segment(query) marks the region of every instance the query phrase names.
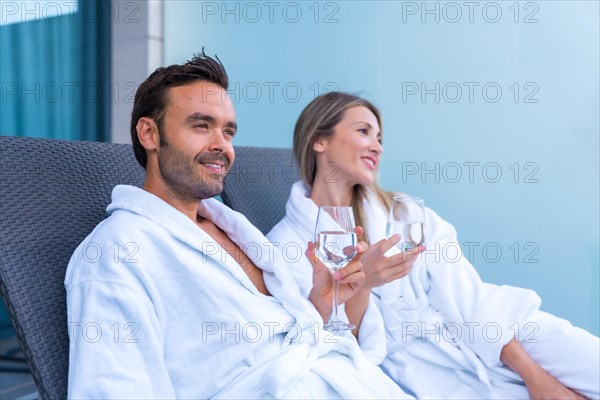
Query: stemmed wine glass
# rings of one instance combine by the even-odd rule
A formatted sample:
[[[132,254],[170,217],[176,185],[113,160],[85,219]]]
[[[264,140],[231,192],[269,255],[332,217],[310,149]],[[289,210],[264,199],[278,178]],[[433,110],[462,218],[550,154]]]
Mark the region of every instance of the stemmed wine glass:
[[[318,244],[317,254],[320,260],[325,264],[332,274],[336,271],[346,266],[351,259],[355,257],[356,251],[357,238],[354,231],[355,225],[353,211],[351,207],[336,206],[323,206],[319,208],[315,231],[315,239]],[[334,286],[333,307],[332,314],[328,322],[324,325],[324,329],[329,331],[350,330],[356,327],[338,318],[338,281],[332,277]]]
[[[390,210],[386,230],[386,237],[389,238],[395,234],[401,234],[401,239],[395,246],[402,252],[408,251],[412,250],[425,242],[424,234],[425,216],[424,202],[423,199],[406,195],[394,196]],[[387,303],[387,305],[393,308],[410,310],[418,307],[417,303],[408,299],[405,294],[406,276],[399,280],[400,287],[397,299]]]

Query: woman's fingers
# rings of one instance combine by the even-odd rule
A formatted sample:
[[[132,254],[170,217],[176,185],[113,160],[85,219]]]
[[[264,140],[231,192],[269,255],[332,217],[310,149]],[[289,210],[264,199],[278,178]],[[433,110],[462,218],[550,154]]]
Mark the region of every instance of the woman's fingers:
[[[367,243],[363,241],[359,241],[359,242],[356,247],[357,255],[359,258],[370,248]]]
[[[388,258],[392,263],[397,264],[411,263],[411,266],[414,262],[425,249],[425,245],[420,245],[412,249],[396,254]]]
[[[363,253],[369,248],[368,244],[364,241],[360,240],[362,238],[364,231],[362,227],[360,226],[356,226],[354,230],[357,237],[358,242],[356,246],[357,257],[358,255],[359,257]]]
[[[350,262],[347,266],[337,271],[333,274],[333,278],[337,280],[340,283],[352,283],[359,282],[364,280],[365,275],[363,271],[363,266],[360,260],[356,259]]]
[[[357,235],[357,239],[361,239],[364,233],[364,229],[360,226],[356,226],[354,229],[355,234]]]
[[[419,254],[420,254],[425,250],[425,246],[422,244],[410,250],[402,252],[388,257],[389,265],[391,266],[406,263],[412,264],[417,258]]]
[[[387,276],[386,282],[389,282],[406,276],[411,270],[414,263],[418,257],[425,249],[424,245],[420,245],[414,249],[391,256],[386,259],[385,271]]]
[[[363,266],[359,258],[355,258],[345,267],[337,271],[332,276],[341,283],[350,283],[359,282],[364,279]],[[317,274],[323,272],[330,273],[328,269],[318,257],[315,251],[317,244],[309,241],[305,253],[305,255],[313,268],[313,274]]]
[[[388,251],[398,243],[399,243],[401,239],[401,235],[399,234],[395,234],[390,237],[391,238],[381,240],[376,244],[382,252],[384,254]]]
[[[309,241],[305,253],[306,257],[310,263],[313,269],[313,274],[318,273],[325,272],[329,273],[327,268],[321,261],[318,257],[316,252],[317,244]]]

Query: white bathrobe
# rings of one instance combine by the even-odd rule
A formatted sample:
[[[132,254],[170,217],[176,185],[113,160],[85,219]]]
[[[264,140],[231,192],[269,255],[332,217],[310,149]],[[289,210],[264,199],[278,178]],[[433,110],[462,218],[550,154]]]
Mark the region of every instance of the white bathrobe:
[[[68,397],[101,399],[160,398],[409,398],[382,371],[363,356],[354,340],[343,337],[335,337],[322,330],[322,321],[311,303],[303,297],[280,254],[267,243],[267,239],[240,214],[212,199],[201,201],[199,214],[210,219],[228,234],[263,271],[264,281],[272,297],[261,294],[230,255],[190,219],[154,195],[132,186],[118,186],[113,190],[112,201],[107,210],[111,216],[98,225],[74,252],[65,277],[70,343],[69,378]]]
[[[504,345],[514,338],[518,339],[531,356],[551,374],[564,384],[591,398],[600,398],[600,340],[582,329],[573,327],[569,322],[539,310],[541,301],[534,291],[504,285],[500,286],[482,282],[476,271],[460,250],[454,228],[430,209],[426,209],[425,237],[427,250],[418,258],[406,280],[405,295],[418,304],[417,310],[397,310],[385,304],[399,297],[399,280],[395,281],[373,290],[372,295],[376,300],[384,321],[387,338],[387,356],[381,366],[394,380],[418,398],[527,398],[527,390],[519,376],[500,361],[500,353]],[[289,244],[313,239],[318,208],[309,197],[309,190],[301,181],[293,186],[290,198],[286,206],[286,217],[266,236],[284,250]],[[365,202],[365,229],[373,244],[384,238],[388,213],[371,192]],[[293,267],[293,273],[305,292],[310,290],[311,268],[307,261],[300,259]],[[366,314],[376,312],[370,307]],[[398,252],[393,248],[388,255]]]

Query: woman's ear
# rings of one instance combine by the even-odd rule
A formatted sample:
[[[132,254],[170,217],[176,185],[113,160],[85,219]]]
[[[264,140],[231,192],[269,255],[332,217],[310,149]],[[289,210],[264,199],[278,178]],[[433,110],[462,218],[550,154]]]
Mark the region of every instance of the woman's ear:
[[[326,136],[320,136],[317,137],[317,138],[313,144],[313,150],[317,153],[321,153],[325,151],[327,147],[328,141]]]
[[[151,118],[147,117],[142,117],[138,119],[136,127],[137,135],[141,145],[147,150],[154,150],[159,147],[159,143],[160,141],[158,128],[155,121]]]

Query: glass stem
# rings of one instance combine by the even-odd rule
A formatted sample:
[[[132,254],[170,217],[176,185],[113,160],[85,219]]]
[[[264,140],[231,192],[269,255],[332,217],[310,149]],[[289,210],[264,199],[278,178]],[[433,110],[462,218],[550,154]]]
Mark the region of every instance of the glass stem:
[[[398,294],[399,300],[403,301],[405,296],[405,278],[407,277],[403,277],[399,279],[399,296]]]
[[[331,316],[330,321],[338,321],[338,282],[332,275],[334,289],[333,294],[333,307]]]

